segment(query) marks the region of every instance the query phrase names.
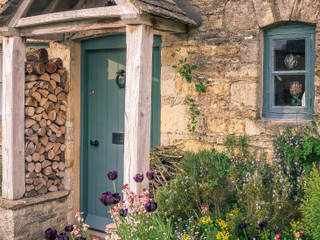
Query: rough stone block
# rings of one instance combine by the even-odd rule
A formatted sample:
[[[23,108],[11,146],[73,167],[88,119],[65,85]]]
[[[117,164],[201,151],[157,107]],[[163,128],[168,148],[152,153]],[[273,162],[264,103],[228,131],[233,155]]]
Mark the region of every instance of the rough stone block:
[[[257,106],[257,91],[258,87],[257,83],[236,82],[231,85],[231,103],[233,104],[246,106],[255,107]]]
[[[280,19],[278,19],[282,21],[286,21],[290,20],[291,16],[296,0],[277,0],[276,2],[275,0],[276,8],[277,8],[276,11],[278,11]]]
[[[258,23],[260,27],[264,27],[271,24],[275,22],[274,15],[273,17],[272,4],[267,0],[253,0],[253,2],[256,14],[256,18]]]
[[[207,120],[208,131],[206,132],[210,133],[214,133],[229,134],[243,134],[245,125],[243,120],[234,119],[222,118],[214,118],[220,116],[211,116],[211,118]]]
[[[224,23],[226,28],[231,32],[239,33],[239,31],[244,30],[250,30],[255,28],[258,27],[255,16],[253,6],[251,1],[245,0],[241,0],[237,1],[228,1],[225,7]]]
[[[167,105],[163,105],[161,109],[161,132],[172,133],[187,132],[188,116],[188,109],[187,111],[188,106],[184,105],[177,105],[173,106]]]

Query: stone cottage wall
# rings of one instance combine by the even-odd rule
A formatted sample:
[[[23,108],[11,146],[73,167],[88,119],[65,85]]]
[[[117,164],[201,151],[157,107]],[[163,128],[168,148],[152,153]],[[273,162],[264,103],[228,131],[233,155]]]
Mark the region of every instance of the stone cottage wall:
[[[278,0],[274,1],[264,0],[218,0],[214,1],[208,0],[192,0],[194,6],[200,10],[203,22],[201,27],[197,29],[190,29],[188,34],[169,34],[163,37],[162,60],[162,97],[161,144],[167,144],[182,143],[187,149],[196,150],[203,148],[209,148],[214,146],[220,149],[227,134],[248,134],[250,145],[268,151],[272,150],[272,140],[276,131],[288,124],[302,125],[307,122],[268,120],[261,120],[262,101],[263,63],[263,27],[287,21],[296,21],[317,24],[316,47],[317,60],[316,64],[315,85],[316,96],[315,101],[315,112],[320,113],[320,102],[319,41],[320,37],[319,30],[319,16],[320,2],[316,0]],[[196,94],[194,86],[181,79],[172,65],[176,65],[182,57],[190,57],[190,62],[198,67],[194,72],[194,80],[207,80],[209,84],[206,94]],[[191,96],[196,100],[196,104],[200,111],[199,122],[197,128],[199,134],[191,134],[186,127],[190,119],[186,102],[187,96]],[[195,52],[188,56],[187,51]],[[175,58],[171,55],[175,52]]]
[[[60,232],[63,230],[67,223],[68,215],[69,214],[67,197],[69,193],[65,191],[59,191],[40,196],[40,197],[29,198],[15,201],[5,200],[0,198],[0,217],[1,221],[0,230],[0,240],[39,240],[43,239],[43,232],[50,227],[56,229]]]

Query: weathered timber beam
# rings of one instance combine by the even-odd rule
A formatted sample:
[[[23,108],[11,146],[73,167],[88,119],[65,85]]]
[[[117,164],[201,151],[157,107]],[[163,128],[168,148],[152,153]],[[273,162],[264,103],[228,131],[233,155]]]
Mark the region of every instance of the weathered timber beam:
[[[138,14],[139,12],[139,11],[130,1],[126,0],[115,0],[118,6],[121,7],[125,15],[126,14]]]
[[[14,28],[8,27],[0,27],[0,36],[8,37],[11,36],[20,36],[20,35],[19,31]]]
[[[181,33],[185,33],[187,30],[187,28],[185,24],[179,23],[168,19],[152,16],[151,15],[127,14],[128,15],[123,15],[121,18],[124,23],[130,25],[137,25],[142,24],[152,26],[154,30],[157,30],[163,32]]]
[[[26,13],[29,9],[34,1],[35,0],[23,0],[22,2],[13,16],[10,21],[8,25],[10,27],[14,27],[21,18],[22,16],[26,14]]]
[[[75,32],[91,30],[108,29],[124,27],[124,23],[120,20],[116,20],[112,21],[108,20],[102,20],[98,21],[94,20],[89,20],[91,21],[81,21],[65,23],[60,23],[51,25],[47,25],[25,28],[21,29],[20,32],[21,36],[30,37],[45,35],[50,34],[57,34],[62,33]]]
[[[87,39],[92,38],[104,36],[113,35],[121,33],[124,33],[125,35],[126,30],[125,25],[124,27],[118,28],[106,29],[94,30],[82,31],[73,33],[69,40]]]
[[[141,191],[139,184],[135,182],[133,178],[135,174],[139,173],[142,174],[149,170],[150,139],[151,131],[151,99],[152,77],[152,61],[153,39],[153,31],[152,27],[145,25],[128,25],[126,28],[127,54],[125,101],[125,123],[124,158],[124,183],[129,185],[131,190],[137,193]],[[144,187],[148,187],[148,183],[146,180],[142,183]]]
[[[120,17],[123,13],[122,9],[118,6],[111,6],[109,7],[104,7],[84,9],[78,10],[68,11],[53,13],[45,14],[29,17],[21,18],[18,22],[15,27],[21,28],[22,27],[41,25],[53,23],[65,22],[72,21],[89,19],[106,18]]]
[[[18,199],[24,196],[25,188],[25,171],[24,148],[24,93],[25,71],[24,67],[25,59],[25,41],[20,37],[3,37],[3,94],[2,98],[3,102],[2,117],[2,148],[3,166],[2,197],[11,200]]]

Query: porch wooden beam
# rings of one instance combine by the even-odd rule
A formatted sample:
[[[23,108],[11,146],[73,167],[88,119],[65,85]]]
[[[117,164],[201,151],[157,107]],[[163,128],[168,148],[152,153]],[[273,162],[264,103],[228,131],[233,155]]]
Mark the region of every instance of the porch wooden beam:
[[[107,18],[120,17],[123,13],[122,9],[118,6],[111,6],[109,7],[102,7],[85,9],[68,11],[53,13],[45,14],[29,17],[21,18],[18,22],[15,27],[21,28],[22,27],[32,26],[63,22],[82,20],[88,19]]]
[[[130,1],[126,0],[115,0],[118,6],[121,7],[125,15],[126,14],[138,14],[139,12],[139,11]]]
[[[19,7],[18,8],[14,15],[11,19],[8,25],[8,27],[14,27],[21,18],[22,16],[26,14],[26,13],[29,9],[34,1],[35,0],[23,0]]]
[[[186,25],[181,23],[166,19],[149,15],[139,14],[126,14],[128,15],[123,15],[121,18],[124,23],[130,25],[138,25],[140,24],[152,26],[154,30],[158,30],[162,32],[180,33],[184,33],[188,30],[187,29]]]
[[[30,37],[45,35],[52,34],[57,34],[71,32],[75,32],[91,30],[107,29],[107,28],[111,29],[116,28],[125,27],[125,25],[121,20],[117,19],[112,20],[112,22],[110,18],[110,20],[102,20],[98,21],[94,20],[87,20],[75,22],[63,23],[59,23],[51,25],[47,25],[31,27],[21,29],[20,32],[21,36]]]
[[[150,138],[151,132],[151,99],[152,77],[152,62],[153,40],[153,31],[152,27],[145,25],[128,25],[126,28],[127,54],[125,102],[125,130],[124,153],[124,183],[128,183],[132,191],[136,192],[136,193],[140,191],[140,185],[135,182],[133,178],[137,173],[144,174],[149,170]],[[148,186],[146,179],[143,183],[144,187]]]
[[[2,129],[2,143],[3,171],[2,194],[3,198],[12,200],[22,198],[25,192],[25,172],[24,149],[24,92],[25,72],[24,68],[25,58],[25,41],[20,37],[3,37],[3,92]]]

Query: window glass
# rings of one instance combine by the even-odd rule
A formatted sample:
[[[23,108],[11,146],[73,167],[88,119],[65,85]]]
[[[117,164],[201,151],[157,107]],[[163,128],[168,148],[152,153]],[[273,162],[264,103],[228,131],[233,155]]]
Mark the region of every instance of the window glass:
[[[274,54],[274,65],[275,71],[286,71],[301,70],[305,70],[305,39],[300,39],[302,40],[274,40],[273,42]]]
[[[275,100],[274,105],[277,106],[301,106],[305,107],[305,76],[303,75],[279,75],[274,77],[275,85],[274,98]]]

